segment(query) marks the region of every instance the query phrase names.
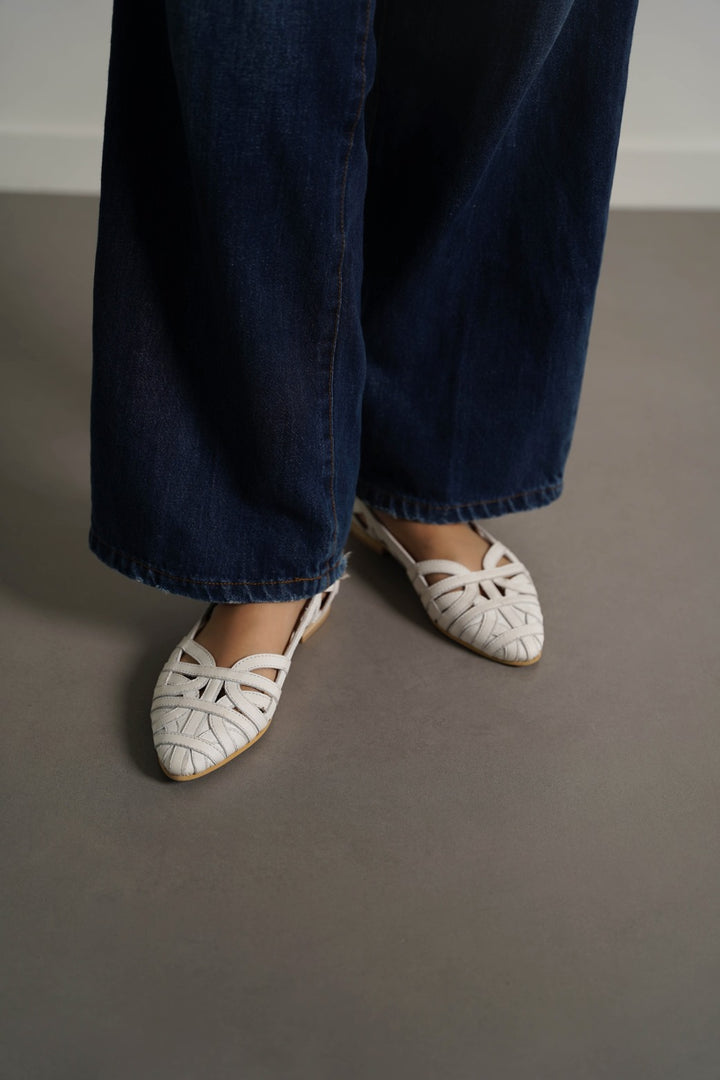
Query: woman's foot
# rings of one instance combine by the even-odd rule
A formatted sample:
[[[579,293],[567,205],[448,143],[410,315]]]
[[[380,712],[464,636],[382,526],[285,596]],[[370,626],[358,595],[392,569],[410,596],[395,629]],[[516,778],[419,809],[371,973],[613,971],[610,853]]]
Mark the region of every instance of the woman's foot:
[[[267,729],[277,707],[296,648],[323,624],[340,585],[338,580],[317,595],[304,600],[275,604],[231,605],[211,605],[176,646],[161,671],[154,690],[151,711],[153,738],[162,770],[174,780],[192,780],[212,772],[252,746]],[[260,660],[270,667],[258,668],[252,666]]]
[[[282,654],[307,600],[302,599],[297,601],[273,603],[219,604],[214,607],[207,622],[195,636],[195,641],[202,645],[213,655],[217,666],[228,668],[242,658],[259,653],[269,653]],[[274,680],[277,673],[275,669],[257,668],[258,673]],[[195,662],[186,653],[181,660]]]
[[[383,511],[374,508],[373,513],[381,522],[400,542],[417,562],[429,559],[447,559],[461,564],[471,570],[482,570],[484,556],[492,545],[465,523],[431,524],[398,519]],[[449,575],[438,573],[429,573],[425,579],[431,584]],[[508,564],[510,560],[504,556],[497,565]]]
[[[439,525],[405,521],[369,506],[356,497],[353,512],[352,530],[378,552],[387,551],[403,565],[428,615],[436,628],[460,644],[490,659],[517,666],[535,663],[540,657],[543,644],[543,619],[535,587],[528,571],[512,552],[477,522]]]

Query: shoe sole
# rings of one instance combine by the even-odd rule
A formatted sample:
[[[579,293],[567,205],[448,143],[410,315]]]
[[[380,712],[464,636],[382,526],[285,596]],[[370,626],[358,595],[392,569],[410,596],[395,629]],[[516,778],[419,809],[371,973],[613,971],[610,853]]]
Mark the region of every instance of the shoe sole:
[[[182,782],[192,781],[203,777],[221,768],[239,756],[255,744],[268,730],[273,718],[271,718],[267,725],[252,739],[232,754],[216,764],[200,772],[187,775],[172,774],[158,761],[159,766],[164,774],[173,781]],[[300,644],[304,644],[324,623],[329,616],[332,605],[331,601],[317,620],[308,629],[300,639]]]
[[[487,653],[454,636],[443,630],[430,620],[435,630],[442,634],[447,638],[467,649],[475,654],[506,666],[531,666],[538,662],[542,655],[542,651],[535,658],[524,661],[513,661],[502,659]],[[383,543],[365,532],[362,526],[353,519],[351,523],[351,533],[378,554],[390,554]]]

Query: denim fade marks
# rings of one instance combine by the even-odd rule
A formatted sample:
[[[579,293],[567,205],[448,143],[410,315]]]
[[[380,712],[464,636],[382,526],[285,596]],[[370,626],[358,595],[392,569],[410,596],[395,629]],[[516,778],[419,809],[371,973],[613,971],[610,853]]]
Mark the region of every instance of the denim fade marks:
[[[114,0],[94,289],[90,548],[104,562],[137,581],[209,602],[296,600],[322,590],[345,572],[344,549],[356,490],[370,505],[416,521],[464,521],[543,506],[559,496],[574,426],[601,259],[636,3],[626,0],[489,0],[481,5],[442,0],[251,0],[231,6],[221,0]]]

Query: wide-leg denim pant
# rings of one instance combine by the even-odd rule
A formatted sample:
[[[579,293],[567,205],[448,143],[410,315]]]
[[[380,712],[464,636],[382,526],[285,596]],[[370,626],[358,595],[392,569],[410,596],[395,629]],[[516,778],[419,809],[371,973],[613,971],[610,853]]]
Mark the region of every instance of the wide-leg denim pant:
[[[460,522],[538,507],[559,497],[575,420],[600,266],[637,0],[114,0],[94,293],[90,548],[110,566],[144,583],[204,601],[245,602],[295,600],[318,592],[342,575],[354,494],[397,516],[427,522]]]

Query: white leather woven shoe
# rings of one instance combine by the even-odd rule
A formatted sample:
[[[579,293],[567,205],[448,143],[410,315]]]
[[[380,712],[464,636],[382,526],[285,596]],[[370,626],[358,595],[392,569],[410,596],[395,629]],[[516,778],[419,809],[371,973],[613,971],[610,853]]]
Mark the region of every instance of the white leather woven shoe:
[[[152,699],[151,716],[154,743],[161,768],[171,779],[185,781],[202,777],[222,766],[253,745],[267,729],[273,717],[296,648],[316,631],[327,617],[339,587],[338,580],[324,591],[310,598],[303,608],[283,654],[265,653],[246,656],[227,668],[217,666],[213,655],[193,638],[206,622],[215,604],[211,604],[173,651],[158,678]],[[260,675],[256,669],[277,668],[276,680]],[[183,652],[198,662],[180,661]]]
[[[512,552],[475,521],[468,524],[491,545],[484,557],[481,570],[473,571],[457,562],[440,558],[416,561],[362,500],[355,498],[351,532],[378,552],[388,552],[403,565],[430,619],[437,629],[454,641],[487,658],[513,666],[527,666],[540,660],[544,639],[543,618],[536,590],[528,571]],[[430,585],[426,576],[436,573],[449,575]],[[498,566],[503,555],[511,562]]]

